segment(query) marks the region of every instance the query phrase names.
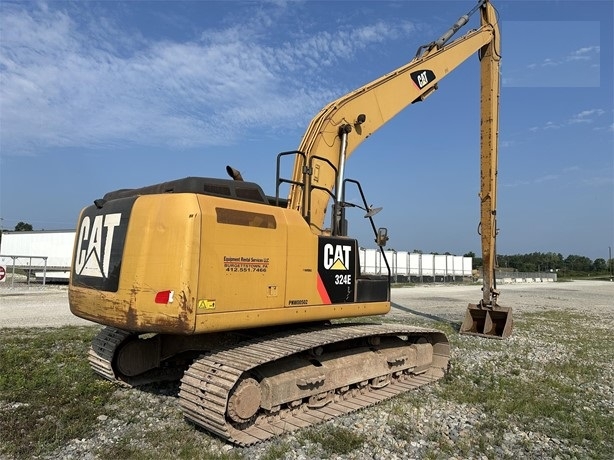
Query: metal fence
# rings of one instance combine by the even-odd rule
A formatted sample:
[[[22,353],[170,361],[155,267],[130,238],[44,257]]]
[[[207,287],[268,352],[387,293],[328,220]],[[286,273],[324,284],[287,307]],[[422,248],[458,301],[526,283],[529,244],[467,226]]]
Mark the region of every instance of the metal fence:
[[[523,283],[557,282],[557,272],[517,272],[499,271],[495,271],[496,282],[500,284]]]
[[[2,262],[0,265],[0,283],[5,287],[14,287],[16,283],[21,285],[25,284],[29,287],[32,279],[42,282],[42,285],[45,285],[47,281],[47,256],[27,256],[5,255],[0,255]],[[18,269],[26,274],[15,273]],[[7,259],[11,260],[7,264]]]

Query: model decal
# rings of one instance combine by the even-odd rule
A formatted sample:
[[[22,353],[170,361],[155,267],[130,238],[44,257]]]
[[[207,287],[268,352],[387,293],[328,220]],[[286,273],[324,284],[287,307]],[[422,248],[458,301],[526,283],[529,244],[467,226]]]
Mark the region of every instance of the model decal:
[[[357,241],[348,238],[326,237],[320,237],[319,242],[318,281],[318,291],[324,303],[341,303],[354,301],[355,282],[357,274],[357,258],[358,250]]]

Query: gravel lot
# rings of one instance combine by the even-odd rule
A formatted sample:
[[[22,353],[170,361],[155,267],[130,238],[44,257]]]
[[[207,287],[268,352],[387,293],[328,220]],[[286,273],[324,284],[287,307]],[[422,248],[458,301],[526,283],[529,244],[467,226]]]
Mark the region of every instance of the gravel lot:
[[[612,321],[614,317],[614,283],[594,281],[575,281],[567,283],[512,284],[498,286],[501,292],[499,303],[503,306],[513,307],[514,316],[527,312],[533,312],[545,309],[562,309],[583,312],[588,309],[592,313],[604,312],[604,320]],[[56,327],[66,325],[86,325],[94,323],[73,316],[68,307],[67,287],[54,285],[44,287],[38,286],[10,288],[10,284],[0,285],[0,327]],[[440,319],[456,322],[462,321],[468,303],[477,303],[481,298],[480,287],[475,285],[453,285],[438,284],[392,289],[393,308],[388,316],[395,319],[419,316],[423,318]]]
[[[147,436],[147,431],[179,432],[181,436],[202,438],[203,452],[215,452],[215,458],[224,458],[309,460],[314,459],[373,459],[390,460],[412,458],[477,458],[481,459],[520,458],[607,458],[587,440],[560,439],[548,429],[549,417],[528,424],[514,415],[502,420],[494,419],[488,408],[479,404],[459,403],[441,393],[455,384],[454,378],[445,384],[436,384],[328,422],[321,431],[348,430],[365,441],[348,453],[332,453],[303,430],[244,449],[234,447],[185,423],[177,406],[177,384],[163,384],[145,391],[118,389],[109,410],[98,415],[99,427],[90,438],[75,439],[48,458],[83,459],[105,458],[123,443],[153,455],[145,458],[155,458],[156,447]],[[551,365],[564,365],[574,351],[573,334],[562,337],[555,319],[544,324],[542,337],[533,335],[528,328],[536,313],[571,313],[597,336],[603,338],[603,353],[610,353],[610,344],[614,343],[614,282],[575,281],[563,283],[517,284],[500,286],[500,305],[512,307],[515,320],[526,316],[526,328],[518,327],[510,339],[502,341],[455,335],[451,354],[452,365],[483,379],[523,375],[530,380],[543,377],[542,370]],[[480,286],[438,285],[423,286],[392,289],[393,308],[387,319],[422,324],[426,321],[437,320],[458,325],[464,316],[467,304],[477,302],[481,297]],[[9,289],[5,286],[0,288],[0,328],[93,324],[70,315],[66,287],[51,286]],[[609,423],[614,423],[614,363],[602,364],[599,378],[581,378],[569,385],[579,387],[578,411],[597,412]],[[546,387],[537,398],[553,398]],[[484,389],[482,380],[476,381],[476,392]],[[520,358],[531,364],[529,369],[523,368]],[[614,445],[611,439],[606,447],[610,453]],[[477,450],[471,446],[474,441],[482,444]],[[527,356],[518,356],[519,350]]]
[[[11,288],[9,283],[4,283],[0,288],[0,328],[11,327],[56,327],[68,325],[92,325],[95,324],[74,316],[70,311],[68,303],[68,293],[67,286],[57,285],[42,286],[34,285],[29,287],[17,286]]]

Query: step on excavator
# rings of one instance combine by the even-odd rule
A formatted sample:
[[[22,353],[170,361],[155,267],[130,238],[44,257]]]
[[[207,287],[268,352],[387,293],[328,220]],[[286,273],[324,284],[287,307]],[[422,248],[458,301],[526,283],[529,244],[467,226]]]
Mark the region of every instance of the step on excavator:
[[[446,335],[436,329],[352,319],[384,314],[390,311],[390,276],[371,276],[361,273],[357,240],[347,236],[346,208],[364,209],[381,252],[389,236],[385,228],[376,229],[373,216],[378,210],[368,206],[360,183],[345,177],[345,163],[360,143],[404,108],[433,94],[441,79],[477,52],[482,65],[482,242],[488,263],[494,260],[499,50],[499,32],[494,7],[484,0],[463,16],[439,39],[421,47],[412,61],[327,105],[311,120],[298,149],[277,155],[276,194],[268,197],[256,183],[243,180],[239,171],[228,166],[229,179],[190,177],[135,189],[121,189],[106,194],[81,211],[77,227],[69,292],[70,309],[76,315],[105,326],[94,339],[88,356],[93,371],[105,378],[130,387],[163,380],[180,380],[179,402],[186,419],[237,445],[246,446],[356,410],[443,378],[448,368],[450,347]],[[511,311],[496,305],[497,292],[485,270],[483,301],[470,307],[463,332],[488,336],[505,336],[511,332]],[[481,17],[481,26],[454,40],[450,38],[478,11]],[[362,202],[345,202],[345,188],[357,186]],[[292,177],[281,177],[281,164],[293,160]],[[329,201],[332,209],[329,228],[324,223]],[[287,198],[280,198],[280,186],[288,190]]]

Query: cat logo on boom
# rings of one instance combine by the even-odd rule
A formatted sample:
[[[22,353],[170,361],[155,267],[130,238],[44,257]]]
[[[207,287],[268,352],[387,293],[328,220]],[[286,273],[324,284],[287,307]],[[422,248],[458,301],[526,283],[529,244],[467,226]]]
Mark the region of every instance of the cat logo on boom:
[[[417,87],[418,89],[422,89],[430,83],[436,79],[435,75],[433,71],[426,69],[428,70],[421,70],[415,71],[410,73],[410,77]]]
[[[120,224],[121,217],[121,213],[112,213],[114,214],[100,215],[95,216],[92,223],[90,216],[84,216],[79,230],[78,241],[75,260],[75,274],[100,278],[107,278],[109,275],[109,271],[111,252],[115,230]]]

